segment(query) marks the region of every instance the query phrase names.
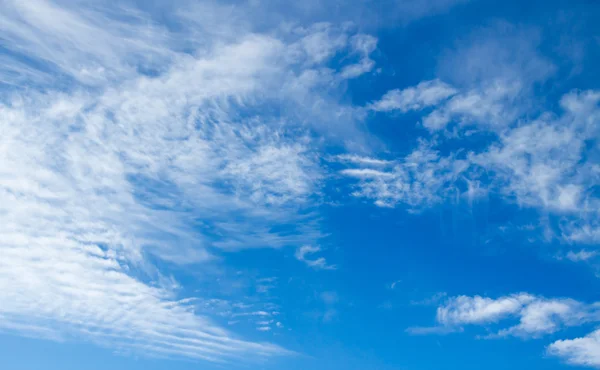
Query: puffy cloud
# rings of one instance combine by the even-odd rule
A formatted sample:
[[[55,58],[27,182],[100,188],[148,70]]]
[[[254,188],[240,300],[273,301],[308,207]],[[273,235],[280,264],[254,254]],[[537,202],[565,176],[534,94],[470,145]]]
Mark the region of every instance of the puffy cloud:
[[[598,321],[600,318],[597,304],[587,305],[571,299],[548,299],[524,293],[520,293],[495,299],[481,296],[465,296],[451,297],[437,309],[436,320],[439,325],[431,328],[419,328],[409,331],[420,334],[441,332],[445,333],[459,330],[465,325],[501,325],[505,320],[519,318],[518,324],[498,329],[496,334],[489,335],[488,337],[498,337],[513,336],[525,338],[530,337],[539,337],[543,335],[555,333],[564,327],[581,325],[588,322]]]
[[[583,337],[574,339],[559,340],[552,343],[547,349],[548,354],[562,358],[568,363],[574,365],[596,367],[600,367],[600,330],[597,330]]]
[[[438,322],[445,325],[478,324],[491,322],[495,322],[510,315],[520,312],[524,306],[535,299],[526,293],[513,296],[496,299],[486,298],[478,296],[473,297],[461,296],[450,299],[447,304],[438,308],[436,317]]]

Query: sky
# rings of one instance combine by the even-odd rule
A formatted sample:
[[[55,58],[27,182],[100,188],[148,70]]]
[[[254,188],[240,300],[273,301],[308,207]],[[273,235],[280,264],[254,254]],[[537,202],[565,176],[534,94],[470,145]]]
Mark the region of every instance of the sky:
[[[277,0],[170,1],[0,0],[0,368],[15,370],[123,369],[406,370],[455,369],[600,369],[600,68],[600,2],[589,0],[558,1],[436,0],[307,0],[296,2]]]

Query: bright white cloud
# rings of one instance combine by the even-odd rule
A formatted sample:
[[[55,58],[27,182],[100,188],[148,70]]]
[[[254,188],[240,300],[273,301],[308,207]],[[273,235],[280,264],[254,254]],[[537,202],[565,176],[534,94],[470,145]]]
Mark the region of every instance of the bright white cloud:
[[[499,125],[480,124],[471,131],[455,131],[453,138],[467,142],[472,135],[486,135],[486,145],[481,149],[468,151],[464,148],[441,155],[442,139],[421,140],[410,155],[379,163],[377,157],[361,161],[359,155],[348,155],[340,161],[350,167],[340,170],[341,174],[357,180],[356,190],[351,195],[372,200],[379,206],[393,207],[400,204],[416,209],[430,206],[445,200],[464,196],[469,199],[486,194],[491,190],[522,206],[542,210],[554,216],[563,218],[560,229],[554,232],[564,240],[581,243],[592,243],[598,240],[600,215],[597,210],[600,202],[593,190],[600,178],[598,166],[588,154],[599,134],[600,110],[600,92],[592,91],[571,91],[560,98],[560,113],[545,112],[532,119],[526,118],[515,120],[515,115],[504,116],[511,107],[503,99],[488,106],[471,92],[458,93],[422,121],[429,128],[444,127],[456,113],[465,122],[493,122],[498,118]],[[487,115],[489,119],[479,120]]]
[[[374,60],[370,58],[370,54],[376,49],[377,39],[369,35],[358,34],[352,37],[351,40],[351,46],[353,53],[359,57],[359,61],[357,63],[344,66],[340,74],[342,78],[349,79],[356,78],[370,71],[374,68],[375,64]]]
[[[474,296],[465,296],[451,297],[437,309],[436,320],[439,325],[431,328],[415,328],[410,331],[418,334],[435,333],[446,333],[459,330],[465,325],[492,325],[501,327],[496,333],[488,336],[493,338],[509,336],[514,336],[523,338],[536,337],[557,332],[564,327],[581,325],[590,322],[597,322],[600,318],[597,304],[588,305],[569,299],[548,299],[524,293],[520,293],[495,299],[486,297]],[[505,322],[517,318],[519,320],[518,324],[506,327]]]
[[[600,367],[600,330],[597,330],[581,338],[561,340],[556,341],[550,345],[547,349],[548,354],[562,358],[569,364],[574,365],[596,367]]]
[[[477,324],[494,322],[521,311],[524,305],[535,299],[526,293],[513,296],[496,299],[486,298],[478,296],[473,297],[461,296],[450,299],[448,303],[438,308],[436,317],[438,322],[444,325]]]
[[[177,32],[156,24],[150,15],[135,7],[89,7],[82,3],[38,0],[26,3],[13,1],[2,2],[0,20],[3,47],[10,51],[0,59],[0,80],[8,86],[24,84],[30,89],[6,89],[0,103],[0,219],[0,301],[0,328],[5,331],[54,339],[76,338],[123,350],[217,361],[290,353],[278,346],[241,340],[208,317],[220,309],[231,311],[223,317],[255,317],[276,315],[274,310],[239,311],[216,301],[197,311],[192,300],[180,300],[177,282],[148,261],[149,254],[176,264],[207,262],[222,250],[246,248],[296,246],[321,238],[314,208],[323,176],[313,133],[325,134],[328,129],[320,123],[335,124],[334,116],[352,117],[352,109],[337,103],[324,86],[333,86],[349,77],[325,65],[337,53],[349,53],[368,65],[376,40],[348,29],[318,26],[263,34],[252,33],[238,15],[212,4],[177,12],[168,7],[163,15],[181,27]],[[304,258],[318,250],[303,250],[302,261],[315,268],[333,269],[322,257],[315,260]],[[208,30],[200,37],[191,37],[197,30]]]
[[[473,157],[475,162],[485,168],[494,170],[499,180],[504,181],[503,190],[516,197],[519,203],[556,211],[591,211],[596,200],[585,195],[595,180],[589,168],[590,163],[581,161],[586,140],[592,139],[597,133],[597,122],[600,122],[599,93],[593,91],[581,92],[573,92],[562,97],[561,102],[564,112],[562,116],[556,117],[550,114],[544,114],[534,121],[506,130],[501,134],[499,143],[493,144],[485,152]]]
[[[361,156],[354,154],[343,154],[335,157],[334,160],[344,163],[350,163],[359,165],[372,166],[388,166],[394,163],[393,161],[384,160],[370,157]]]

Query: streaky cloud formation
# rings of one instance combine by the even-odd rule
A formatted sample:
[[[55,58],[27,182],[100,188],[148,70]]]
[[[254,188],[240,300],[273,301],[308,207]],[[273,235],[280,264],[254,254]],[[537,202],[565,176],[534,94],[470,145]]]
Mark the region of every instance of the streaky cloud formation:
[[[149,255],[174,264],[207,263],[220,251],[262,247],[275,248],[319,240],[321,234],[312,211],[323,175],[312,142],[314,129],[295,119],[310,110],[318,118],[317,101],[329,109],[345,109],[327,98],[327,90],[314,90],[321,84],[356,77],[373,67],[369,55],[375,48],[376,38],[326,24],[284,31],[278,36],[243,32],[238,35],[234,21],[226,18],[219,28],[206,23],[213,33],[201,41],[178,37],[204,20],[178,12],[167,15],[178,21],[181,29],[175,32],[155,23],[145,11],[124,5],[117,8],[79,4],[58,4],[42,0],[26,3],[9,1],[2,4],[3,45],[11,50],[0,69],[3,82],[9,86],[1,106],[1,156],[2,232],[0,286],[2,301],[0,327],[8,331],[50,338],[83,338],[104,345],[160,355],[189,357],[219,362],[246,355],[263,356],[291,353],[278,346],[241,340],[205,316],[195,313],[193,301],[180,300],[177,283],[150,262]],[[341,51],[356,55],[357,63],[344,66],[339,74],[321,65]],[[292,107],[288,116],[263,114],[256,110],[262,107]],[[229,17],[225,9],[213,4],[194,11]],[[315,268],[333,268],[321,259],[304,261]],[[23,90],[22,86],[40,87],[38,92]],[[278,225],[284,232],[271,231]]]
[[[596,181],[596,164],[581,160],[587,155],[586,143],[597,137],[600,117],[599,95],[597,91],[571,91],[560,98],[561,113],[544,112],[532,120],[515,121],[513,125],[495,132],[489,146],[478,152],[455,151],[445,155],[437,148],[441,146],[440,140],[421,140],[413,152],[398,160],[396,165],[382,169],[375,160],[370,162],[345,161],[348,165],[359,164],[360,168],[342,169],[341,174],[359,180],[354,196],[372,199],[377,206],[392,207],[402,203],[410,209],[426,207],[457,196],[471,199],[491,191],[502,194],[521,206],[535,208],[559,215],[568,215],[568,221],[557,233],[566,240],[594,242],[596,225],[598,221],[598,199],[592,190]],[[483,185],[491,175],[491,181],[486,189]]]
[[[302,369],[378,369],[419,368],[559,369],[567,365],[600,368],[600,303],[594,293],[600,289],[600,116],[598,4],[588,1],[502,2],[458,0],[360,0],[344,3],[338,1],[224,0],[150,1],[0,0],[0,349],[6,368],[87,368],[92,362],[134,370],[139,367]]]

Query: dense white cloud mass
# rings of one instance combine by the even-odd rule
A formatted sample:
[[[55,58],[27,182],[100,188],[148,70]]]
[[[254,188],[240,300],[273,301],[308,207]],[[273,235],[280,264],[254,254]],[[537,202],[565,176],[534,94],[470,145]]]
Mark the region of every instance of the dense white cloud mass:
[[[563,340],[559,340],[551,344],[548,348],[548,354],[564,358],[569,364],[583,366],[600,367],[600,331],[597,330],[581,338]]]

